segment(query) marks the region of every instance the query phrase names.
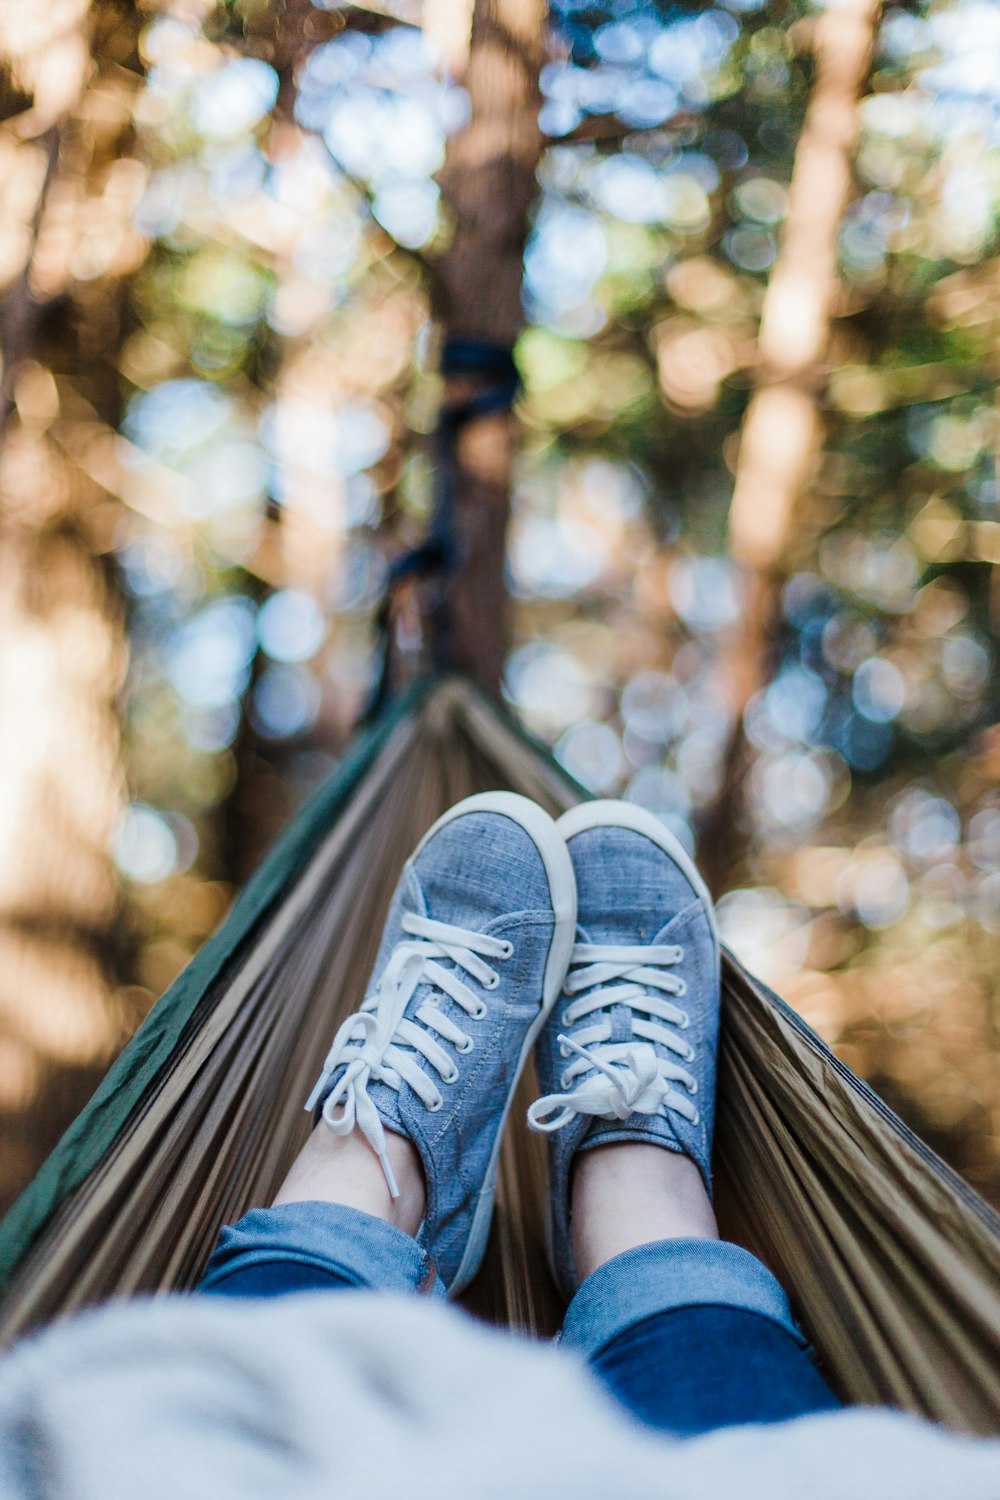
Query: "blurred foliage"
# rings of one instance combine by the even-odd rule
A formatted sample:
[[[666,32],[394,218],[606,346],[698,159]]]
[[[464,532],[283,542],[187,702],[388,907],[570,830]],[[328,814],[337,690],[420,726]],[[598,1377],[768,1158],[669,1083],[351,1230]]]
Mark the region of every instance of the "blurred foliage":
[[[432,495],[431,431],[438,397],[426,269],[449,236],[435,180],[467,102],[440,62],[462,15],[442,0],[359,7],[159,0],[138,39],[144,83],[134,102],[135,150],[115,166],[145,253],[128,264],[129,324],[115,351],[123,402],[120,434],[100,473],[117,506],[113,545],[130,613],[131,667],[121,706],[128,732],[130,800],[112,844],[138,940],[129,993],[153,1000],[204,940],[269,839],[339,755],[376,675],[373,623],[390,554],[419,536]],[[1000,13],[980,0],[931,0],[885,11],[859,116],[855,184],[840,232],[840,283],[822,387],[823,452],[785,558],[781,627],[744,726],[754,758],[719,909],[725,938],[986,1195],[1000,1201],[1000,813],[996,635],[1000,629],[997,365]],[[739,636],[747,578],[726,553],[726,525],[743,415],[758,371],[758,325],[811,83],[812,6],[792,0],[732,0],[721,6],[559,2],[553,10],[541,123],[548,139],[525,270],[523,434],[508,558],[517,632],[506,675],[509,700],[583,783],[655,809],[690,846],[719,795],[721,760],[733,724],[719,673]]]

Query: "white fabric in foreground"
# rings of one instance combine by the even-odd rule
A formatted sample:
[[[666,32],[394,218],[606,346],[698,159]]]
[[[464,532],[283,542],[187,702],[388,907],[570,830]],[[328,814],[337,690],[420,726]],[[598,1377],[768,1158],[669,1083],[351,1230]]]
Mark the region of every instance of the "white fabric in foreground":
[[[453,1309],[388,1294],[307,1294],[259,1302],[176,1297],[89,1313],[23,1344],[0,1361],[0,1494],[7,1500],[327,1500],[511,1500],[633,1500],[640,1495],[672,1500],[886,1500],[996,1499],[1000,1494],[1000,1442],[959,1438],[912,1418],[859,1409],[767,1427],[733,1429],[681,1444],[645,1431],[620,1414],[570,1354],[487,1330]]]

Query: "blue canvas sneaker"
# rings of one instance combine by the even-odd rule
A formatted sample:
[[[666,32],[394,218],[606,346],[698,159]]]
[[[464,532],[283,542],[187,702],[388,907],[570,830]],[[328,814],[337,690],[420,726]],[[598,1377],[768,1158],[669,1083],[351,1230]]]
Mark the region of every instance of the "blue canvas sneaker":
[[[688,1154],[698,1165],[709,1190],[720,988],[720,951],[711,898],[689,856],[658,818],[642,809],[623,802],[595,801],[574,808],[556,824],[569,849],[577,884],[579,928],[564,986],[564,999],[542,1031],[536,1056],[542,1096],[529,1109],[530,1126],[551,1133],[549,1246],[554,1274],[567,1296],[577,1289],[569,1227],[570,1176],[574,1153],[609,1142],[633,1140]]]
[[[482,1262],[491,1221],[501,1135],[520,1071],[561,989],[574,938],[576,915],[575,881],[565,842],[547,813],[525,797],[499,792],[471,797],[453,807],[427,833],[405,867],[391,905],[366,999],[340,1027],[306,1108],[320,1107],[324,1123],[340,1136],[358,1128],[379,1156],[392,1196],[398,1193],[385,1147],[386,1128],[410,1138],[421,1156],[426,1182],[426,1211],[417,1239],[433,1258],[451,1295],[463,1290]]]

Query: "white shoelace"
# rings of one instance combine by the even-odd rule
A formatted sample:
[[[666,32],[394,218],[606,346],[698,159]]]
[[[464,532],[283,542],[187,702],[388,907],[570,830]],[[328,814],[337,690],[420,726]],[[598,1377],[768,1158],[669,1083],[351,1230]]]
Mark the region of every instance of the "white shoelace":
[[[683,948],[669,945],[624,945],[575,944],[563,994],[572,998],[561,1019],[568,1028],[594,1012],[606,1012],[574,1037],[558,1036],[563,1057],[576,1056],[559,1079],[563,1092],[544,1096],[531,1105],[527,1116],[533,1129],[547,1132],[558,1131],[580,1114],[622,1122],[634,1113],[654,1114],[670,1108],[696,1125],[700,1116],[690,1097],[697,1092],[697,1081],[685,1068],[656,1052],[654,1042],[687,1063],[693,1059],[695,1050],[676,1033],[689,1025],[688,1014],[656,992],[682,997],[687,991],[684,979],[668,971],[684,958]],[[630,1008],[632,1041],[612,1044],[611,1006],[622,1005]]]
[[[402,927],[412,938],[397,943],[374,991],[339,1028],[306,1108],[312,1111],[335,1071],[344,1069],[322,1106],[322,1118],[336,1136],[349,1134],[357,1125],[379,1158],[392,1198],[400,1194],[386,1150],[385,1129],[367,1088],[372,1079],[399,1091],[405,1082],[431,1113],[441,1109],[444,1097],[431,1076],[420,1066],[415,1053],[423,1056],[445,1084],[455,1083],[459,1075],[456,1064],[432,1033],[450,1043],[463,1056],[473,1050],[473,1039],[432,1000],[424,999],[411,1020],[403,1015],[417,987],[427,983],[451,998],[471,1019],[480,1020],[487,1014],[487,1005],[466,986],[456,970],[464,970],[488,990],[498,987],[500,975],[484,960],[510,958],[514,945],[508,941],[408,913],[403,916]],[[437,960],[450,959],[457,969],[444,968]]]

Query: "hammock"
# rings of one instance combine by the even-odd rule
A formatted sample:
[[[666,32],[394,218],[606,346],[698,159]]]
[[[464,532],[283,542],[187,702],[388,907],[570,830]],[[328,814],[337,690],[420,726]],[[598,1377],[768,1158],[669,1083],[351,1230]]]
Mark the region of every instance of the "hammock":
[[[383,916],[403,861],[422,832],[454,801],[474,792],[504,787],[531,796],[556,814],[586,794],[494,704],[466,683],[422,685],[365,732],[339,770],[274,847],[218,932],[161,1000],[0,1228],[0,1336],[9,1339],[28,1327],[108,1297],[189,1287],[197,1280],[221,1223],[268,1201],[310,1128],[302,1106],[338,1022],[359,1002],[377,946]],[[889,1402],[973,1431],[1000,1432],[1000,1220],[844,1066],[790,1009],[726,955],[716,1159],[721,1232],[757,1253],[783,1281],[829,1378],[844,1396],[857,1402]],[[557,1326],[561,1309],[545,1270],[541,1238],[545,1143],[520,1125],[535,1082],[526,1076],[503,1150],[496,1219],[486,1264],[464,1300],[488,1319],[548,1334]]]

